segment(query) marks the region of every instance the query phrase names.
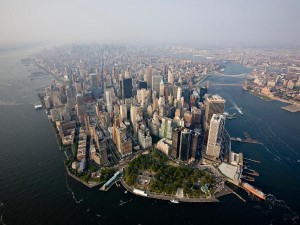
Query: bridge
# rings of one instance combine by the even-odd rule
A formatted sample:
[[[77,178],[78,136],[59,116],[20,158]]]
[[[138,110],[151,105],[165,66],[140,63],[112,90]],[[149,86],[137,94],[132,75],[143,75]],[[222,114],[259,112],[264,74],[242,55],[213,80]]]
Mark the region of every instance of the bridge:
[[[242,78],[248,75],[248,73],[238,74],[224,74],[217,71],[215,71],[213,75],[212,73],[212,76],[216,76],[229,77]]]
[[[239,86],[243,87],[245,85],[242,83],[219,83],[209,82],[209,86]]]

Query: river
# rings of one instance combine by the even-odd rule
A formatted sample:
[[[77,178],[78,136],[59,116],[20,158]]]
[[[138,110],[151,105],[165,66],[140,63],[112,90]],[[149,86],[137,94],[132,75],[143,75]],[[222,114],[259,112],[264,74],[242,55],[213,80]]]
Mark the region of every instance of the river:
[[[249,196],[242,190],[237,190],[248,202],[243,202],[233,195],[222,197],[220,203],[187,204],[183,203],[177,204],[135,196],[129,193],[125,194],[123,188],[112,187],[108,192],[101,192],[97,188],[89,189],[66,175],[63,163],[64,155],[58,148],[52,128],[44,111],[35,111],[33,105],[38,102],[36,89],[49,83],[52,77],[30,81],[28,77],[30,68],[20,63],[20,59],[32,52],[31,50],[17,50],[0,54],[0,169],[0,214],[3,224],[52,224],[160,224],[289,224],[298,223],[297,216],[300,212],[300,198],[298,194],[300,189],[300,136],[300,114],[287,112],[280,108],[284,103],[272,101],[266,102],[244,91],[240,87],[226,86],[211,86],[209,92],[221,94],[227,101],[226,111],[237,114],[239,118],[226,122],[226,127],[232,136],[242,137],[244,131],[248,132],[252,137],[261,141],[263,145],[258,145],[239,143],[233,143],[232,149],[237,152],[243,152],[246,157],[262,161],[260,164],[249,164],[261,174],[253,184],[268,194],[268,200],[264,203]],[[247,72],[247,68],[234,64],[228,64],[225,73],[231,74]],[[243,79],[220,77],[213,79],[219,83],[243,82]],[[239,114],[233,104],[241,108],[243,115]]]

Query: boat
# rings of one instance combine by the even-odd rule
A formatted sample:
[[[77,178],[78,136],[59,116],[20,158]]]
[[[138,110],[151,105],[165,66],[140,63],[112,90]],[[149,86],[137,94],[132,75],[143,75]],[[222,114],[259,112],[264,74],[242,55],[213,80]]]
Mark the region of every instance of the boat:
[[[233,141],[241,142],[243,140],[241,138],[237,137],[230,137],[230,140]]]
[[[175,199],[170,200],[171,203],[179,203],[179,201]]]
[[[36,105],[34,106],[36,110],[42,109],[44,107],[41,105]]]
[[[263,200],[267,199],[266,198],[266,195],[261,191],[249,184],[244,182],[241,183],[243,184],[241,184],[244,190],[245,190],[250,193],[251,193],[257,197]]]

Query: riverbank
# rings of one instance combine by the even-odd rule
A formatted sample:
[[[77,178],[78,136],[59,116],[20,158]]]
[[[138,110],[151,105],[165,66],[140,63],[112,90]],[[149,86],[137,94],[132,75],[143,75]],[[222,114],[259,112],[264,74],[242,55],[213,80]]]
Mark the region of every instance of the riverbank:
[[[251,94],[262,99],[266,101],[271,101],[273,100],[278,101],[289,104],[291,105],[280,107],[283,109],[290,112],[299,112],[300,110],[300,103],[295,103],[297,102],[287,100],[272,96],[268,96],[263,94],[254,92],[245,88],[242,88],[247,91]]]

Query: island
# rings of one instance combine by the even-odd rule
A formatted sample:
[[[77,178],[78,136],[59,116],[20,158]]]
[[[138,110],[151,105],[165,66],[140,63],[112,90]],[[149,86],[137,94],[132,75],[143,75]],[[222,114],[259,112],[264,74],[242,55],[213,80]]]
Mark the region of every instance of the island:
[[[140,196],[170,201],[174,203],[183,202],[218,202],[221,196],[232,193],[244,201],[242,197],[230,188],[229,183],[242,188],[260,199],[265,199],[265,195],[247,182],[254,182],[252,175],[258,175],[256,171],[246,171],[243,154],[234,152],[231,148],[231,140],[243,140],[239,138],[231,138],[225,127],[225,121],[238,118],[225,112],[226,100],[217,93],[212,94],[208,93],[210,76],[222,76],[227,67],[215,60],[201,61],[194,59],[183,59],[181,55],[185,49],[155,49],[108,45],[90,44],[92,45],[75,45],[46,49],[32,56],[29,61],[54,78],[50,84],[37,90],[41,105],[45,109],[56,136],[58,145],[66,157],[65,164],[67,174],[89,188],[97,187],[103,191],[108,191],[114,184],[123,186],[127,191]],[[259,144],[246,133],[247,138],[241,142]],[[242,114],[241,110],[236,106],[238,112]]]

